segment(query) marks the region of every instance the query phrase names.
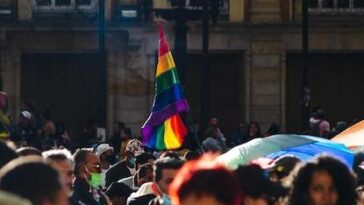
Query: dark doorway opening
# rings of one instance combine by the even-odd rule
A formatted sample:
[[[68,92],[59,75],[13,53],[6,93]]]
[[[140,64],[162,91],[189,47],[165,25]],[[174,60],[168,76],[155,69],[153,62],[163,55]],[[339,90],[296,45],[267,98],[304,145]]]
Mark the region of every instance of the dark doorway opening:
[[[326,117],[333,126],[337,121],[344,120],[350,124],[363,118],[364,114],[364,95],[361,94],[364,87],[364,83],[363,79],[364,73],[364,53],[316,53],[310,54],[309,73],[309,78],[311,93],[311,108],[318,106],[322,107],[326,112]],[[297,53],[289,53],[287,56],[286,103],[286,130],[290,133],[296,133],[301,132],[302,119],[301,106],[300,102],[301,98],[301,86],[303,78],[303,70],[301,60],[301,55]]]
[[[36,105],[39,111],[46,109],[50,110],[54,121],[59,124],[63,123],[66,130],[70,133],[73,138],[80,136],[87,121],[93,121],[100,126],[105,126],[106,112],[105,94],[106,88],[105,78],[102,65],[100,54],[96,52],[84,52],[80,53],[24,53],[21,57],[21,98],[22,102],[31,102]]]
[[[216,116],[219,120],[220,127],[227,138],[228,136],[238,128],[239,122],[244,122],[245,110],[245,103],[244,98],[245,90],[243,58],[243,52],[226,53],[220,52],[222,53],[210,53],[208,58],[210,73],[210,117]],[[202,86],[201,78],[203,66],[203,59],[201,53],[191,53],[189,56],[189,66],[186,83],[186,94],[190,105],[193,118],[197,124],[201,124],[200,120],[201,92],[201,84]]]

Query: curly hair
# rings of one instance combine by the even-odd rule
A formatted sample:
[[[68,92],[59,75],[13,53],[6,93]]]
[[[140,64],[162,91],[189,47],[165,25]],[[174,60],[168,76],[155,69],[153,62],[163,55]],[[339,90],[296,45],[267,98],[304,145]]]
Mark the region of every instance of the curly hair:
[[[340,161],[334,158],[327,156],[320,156],[314,161],[304,164],[293,171],[291,177],[291,182],[292,188],[291,193],[289,199],[289,205],[307,205],[309,200],[308,193],[310,184],[314,174],[319,171],[326,171],[331,177],[336,188],[338,196],[337,205],[355,205],[357,202],[357,195],[355,189],[356,184],[354,175],[350,171],[347,166]]]

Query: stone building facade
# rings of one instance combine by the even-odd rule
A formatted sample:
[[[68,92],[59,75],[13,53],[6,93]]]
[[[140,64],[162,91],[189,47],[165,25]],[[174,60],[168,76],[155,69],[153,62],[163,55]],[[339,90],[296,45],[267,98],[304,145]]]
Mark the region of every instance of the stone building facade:
[[[278,123],[285,132],[299,132],[302,118],[300,108],[300,85],[302,81],[301,41],[301,0],[225,0],[224,5],[224,19],[210,26],[209,41],[212,74],[211,81],[211,116],[218,116],[227,134],[233,131],[239,122],[258,121],[264,132],[271,123]],[[79,127],[83,125],[81,121],[106,117],[102,124],[111,132],[115,121],[124,121],[138,135],[140,127],[148,116],[153,99],[155,66],[158,41],[157,29],[152,12],[147,23],[140,20],[127,20],[117,17],[122,11],[117,9],[121,5],[127,8],[138,8],[134,1],[105,0],[106,8],[106,71],[104,76],[96,71],[87,78],[80,77],[87,75],[87,71],[78,71],[75,87],[79,88],[76,93],[71,93],[72,87],[63,86],[69,82],[49,83],[51,88],[47,93],[57,94],[56,89],[64,96],[56,101],[49,100],[58,96],[38,97],[35,101],[48,101],[44,103],[38,102],[40,108],[49,107],[53,109],[55,120],[64,121],[70,120]],[[77,68],[71,63],[77,61],[82,66],[92,67],[99,62],[93,58],[98,51],[97,0],[83,1],[91,7],[77,7],[76,3],[81,1],[71,0],[71,5],[63,10],[56,7],[57,0],[48,0],[52,3],[44,8],[37,6],[37,0],[20,0],[16,1],[1,1],[5,10],[10,9],[14,17],[2,18],[0,45],[1,49],[1,72],[4,90],[8,92],[10,104],[10,116],[15,120],[22,107],[22,102],[36,91],[47,87],[47,76],[42,78],[37,74],[24,75],[29,68],[29,73],[45,73],[42,69],[35,71],[38,67],[67,69],[67,65],[73,69]],[[359,94],[360,88],[364,86],[359,77],[364,71],[363,53],[364,49],[364,34],[362,5],[355,0],[348,0],[348,5],[340,5],[335,0],[332,6],[328,4],[311,5],[309,30],[311,106],[323,106],[327,112],[330,121],[360,119],[364,111],[362,107],[364,100]],[[202,25],[200,21],[188,22],[187,46],[189,59],[187,81],[185,87],[191,106],[191,112],[195,123],[199,124],[201,73]],[[165,29],[172,48],[174,39],[173,22],[164,21]],[[94,78],[96,75],[104,79],[106,101],[102,101],[102,90],[96,90],[100,82]],[[169,6],[168,0],[154,0],[154,8],[164,8]],[[83,53],[90,53],[85,62],[76,57]],[[64,79],[73,79],[71,73],[63,74]],[[99,93],[99,95],[93,95],[92,89]],[[83,102],[81,93],[86,93]],[[49,52],[57,57],[49,57]],[[74,99],[78,103],[70,105]],[[49,75],[58,75],[55,71]]]

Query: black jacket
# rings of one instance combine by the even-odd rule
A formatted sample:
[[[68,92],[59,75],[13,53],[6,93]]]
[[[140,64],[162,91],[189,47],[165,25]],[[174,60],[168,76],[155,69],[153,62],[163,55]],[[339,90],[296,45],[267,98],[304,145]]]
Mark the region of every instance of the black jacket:
[[[116,182],[120,180],[121,179],[131,176],[131,174],[128,168],[127,167],[127,163],[124,159],[123,161],[121,161],[112,166],[106,173],[105,182],[105,186],[108,187],[112,182]]]
[[[70,200],[70,205],[107,205],[106,199],[104,194],[99,190],[95,189],[90,189],[89,185],[85,183],[85,182],[78,179],[75,179],[73,193]]]

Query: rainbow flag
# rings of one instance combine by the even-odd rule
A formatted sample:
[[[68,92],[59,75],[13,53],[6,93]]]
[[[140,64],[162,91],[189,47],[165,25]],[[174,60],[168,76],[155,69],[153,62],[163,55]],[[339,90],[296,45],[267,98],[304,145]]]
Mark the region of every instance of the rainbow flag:
[[[189,107],[181,86],[177,71],[168,43],[164,34],[162,26],[160,26],[159,45],[159,57],[156,71],[155,90],[154,103],[153,101],[152,111],[149,117],[142,127],[143,144],[148,147],[153,149],[162,150],[174,149],[178,148],[182,145],[184,138],[187,134],[187,130],[179,114],[179,113],[187,111]]]

